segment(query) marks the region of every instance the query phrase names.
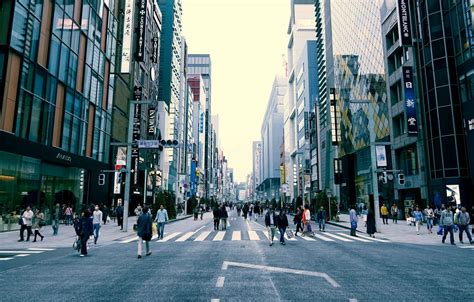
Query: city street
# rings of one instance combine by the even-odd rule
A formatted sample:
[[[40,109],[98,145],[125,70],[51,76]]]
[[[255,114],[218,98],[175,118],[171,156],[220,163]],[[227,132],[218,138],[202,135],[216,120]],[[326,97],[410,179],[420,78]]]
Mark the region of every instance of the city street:
[[[474,299],[472,278],[465,278],[473,268],[472,262],[461,262],[473,255],[474,249],[448,245],[432,245],[395,243],[380,236],[376,241],[362,234],[357,239],[346,237],[347,229],[332,226],[312,240],[297,237],[283,246],[275,240],[274,246],[269,246],[261,217],[257,223],[246,221],[231,210],[226,232],[213,231],[211,214],[207,213],[202,220],[195,221],[191,218],[173,223],[166,227],[164,241],[151,241],[152,256],[137,259],[137,242],[133,236],[128,236],[91,249],[88,257],[80,258],[72,248],[60,248],[48,250],[34,249],[24,251],[23,256],[0,262],[0,286],[3,301],[33,300],[74,301],[91,300],[152,301],[238,301],[276,301],[280,300],[343,301],[407,301],[449,300],[465,301]],[[8,245],[2,244],[2,254],[9,250]]]

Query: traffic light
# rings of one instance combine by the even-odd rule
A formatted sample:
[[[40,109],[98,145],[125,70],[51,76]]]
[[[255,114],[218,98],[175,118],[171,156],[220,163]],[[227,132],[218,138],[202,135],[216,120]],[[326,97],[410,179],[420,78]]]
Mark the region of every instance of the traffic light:
[[[405,183],[404,175],[403,173],[399,173],[398,176],[398,181],[399,185],[404,185]]]
[[[387,184],[388,179],[387,176],[387,172],[382,172],[379,179],[383,184]]]
[[[167,140],[163,139],[160,141],[160,145],[164,148],[171,148],[178,147],[179,143],[177,140],[173,140],[169,139]]]
[[[101,186],[105,185],[105,175],[104,173],[100,173],[98,176],[98,185]]]

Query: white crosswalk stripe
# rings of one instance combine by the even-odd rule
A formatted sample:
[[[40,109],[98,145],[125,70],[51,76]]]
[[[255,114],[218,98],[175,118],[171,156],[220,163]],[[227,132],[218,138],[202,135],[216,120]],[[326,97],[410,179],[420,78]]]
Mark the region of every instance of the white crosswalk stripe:
[[[325,233],[325,235],[329,236],[336,239],[346,242],[353,242],[353,240],[349,239],[333,234],[329,233]]]
[[[208,237],[211,232],[209,231],[205,231],[201,233],[194,241],[203,241]]]
[[[334,242],[335,240],[316,233],[314,236],[319,239],[323,241],[330,242]]]
[[[167,236],[163,237],[164,238],[158,241],[159,242],[165,242],[170,240],[176,237],[182,233],[180,232],[175,232],[177,233],[173,233]]]
[[[347,234],[341,233],[337,233],[337,234],[342,236],[345,237],[358,241],[365,242],[372,242],[372,241],[362,238],[358,236],[358,237],[351,236]]]
[[[239,231],[233,231],[232,235],[232,239],[230,240],[235,241],[240,241],[241,239],[241,232]]]
[[[252,241],[256,241],[260,240],[260,239],[257,234],[256,231],[248,231],[249,239]]]
[[[187,232],[187,233],[176,240],[176,242],[183,242],[185,241],[195,234],[197,232]]]
[[[302,240],[311,241],[317,241],[315,239],[310,237],[306,235],[307,236],[300,236],[300,238],[304,239]]]
[[[379,242],[385,243],[389,243],[390,242],[389,240],[376,238],[364,236],[358,235],[359,237],[369,240]]]
[[[213,239],[213,241],[222,241],[224,237],[226,232],[224,231],[219,231]]]
[[[26,248],[28,249],[16,250],[0,250],[0,261],[7,261],[12,260],[18,257],[27,257],[36,254],[40,254],[56,250],[57,249],[51,248]]]

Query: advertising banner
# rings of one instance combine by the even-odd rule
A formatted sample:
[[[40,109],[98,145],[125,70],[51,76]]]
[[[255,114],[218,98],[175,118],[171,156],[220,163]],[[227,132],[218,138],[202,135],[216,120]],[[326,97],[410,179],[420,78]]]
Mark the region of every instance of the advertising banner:
[[[138,24],[137,37],[137,41],[136,62],[140,62],[144,60],[146,35],[146,27],[147,1],[145,0],[139,0],[138,3],[139,8],[138,9]]]
[[[375,147],[376,155],[376,159],[377,167],[387,167],[387,163],[386,150],[385,146],[377,146]]]
[[[416,104],[414,88],[413,77],[413,68],[409,66],[402,67],[404,83],[405,105],[406,118],[407,120],[407,131],[408,135],[412,135],[417,136],[418,134],[418,125],[416,108]]]
[[[410,0],[397,0],[398,20],[399,35],[400,39],[401,46],[411,46],[412,44],[412,39],[410,21],[409,8],[408,1]]]
[[[123,73],[129,73],[130,71],[131,48],[131,44],[133,32],[132,25],[134,13],[134,7],[133,0],[126,0],[125,3],[124,19],[123,32],[122,50],[121,71]]]

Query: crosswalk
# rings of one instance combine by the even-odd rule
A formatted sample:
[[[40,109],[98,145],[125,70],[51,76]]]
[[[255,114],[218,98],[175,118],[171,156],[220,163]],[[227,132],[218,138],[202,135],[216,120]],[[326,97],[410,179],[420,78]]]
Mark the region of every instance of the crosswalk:
[[[183,232],[177,232],[165,233],[164,239],[158,240],[154,237],[152,240],[159,243],[174,242],[178,243],[187,242],[208,242],[231,241],[269,241],[269,233],[265,230],[259,230],[237,231],[233,230],[215,231],[199,231]],[[284,238],[288,241],[297,242],[335,242],[350,243],[355,242],[371,244],[372,243],[386,243],[391,242],[388,239],[374,238],[366,236],[358,235],[358,237],[353,237],[347,234],[340,232],[330,232],[320,233],[314,233],[314,236],[300,236],[289,238],[286,233]],[[121,241],[121,243],[129,243],[139,240],[136,236]],[[278,231],[276,231],[274,240],[278,241],[280,235]]]
[[[28,249],[7,250],[0,250],[0,262],[12,260],[18,257],[26,257],[35,254],[39,254],[50,251],[54,251],[56,249],[52,248],[26,248]]]

